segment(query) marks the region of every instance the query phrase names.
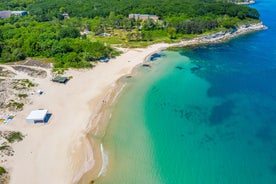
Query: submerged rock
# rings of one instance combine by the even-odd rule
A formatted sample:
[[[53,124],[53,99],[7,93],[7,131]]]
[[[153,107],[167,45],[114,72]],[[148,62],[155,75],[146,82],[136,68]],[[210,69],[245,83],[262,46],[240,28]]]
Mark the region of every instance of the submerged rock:
[[[185,69],[183,68],[185,67],[177,66],[174,68],[181,70]]]
[[[197,65],[198,66],[193,67],[190,69],[192,73],[196,72],[196,71],[201,69],[201,66]]]
[[[151,65],[146,63],[142,64],[143,67],[151,67]]]
[[[161,58],[161,54],[155,53],[150,56],[150,61],[153,61],[158,59]]]

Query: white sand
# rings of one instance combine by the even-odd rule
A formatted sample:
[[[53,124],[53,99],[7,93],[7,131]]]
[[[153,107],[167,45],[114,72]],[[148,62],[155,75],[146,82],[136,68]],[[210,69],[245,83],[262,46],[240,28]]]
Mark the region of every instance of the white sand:
[[[86,137],[87,134],[91,128],[97,126],[89,121],[96,117],[105,95],[116,85],[116,81],[121,77],[130,73],[135,66],[143,62],[145,57],[154,52],[172,45],[166,44],[156,44],[144,49],[137,49],[125,50],[125,53],[115,59],[113,59],[108,63],[99,63],[93,70],[71,70],[66,73],[67,76],[73,76],[73,79],[69,81],[66,85],[54,83],[50,81],[50,76],[46,79],[34,79],[24,75],[21,77],[28,78],[40,85],[36,88],[42,90],[46,93],[40,96],[35,94],[31,97],[33,103],[24,107],[23,111],[17,114],[16,118],[7,125],[0,125],[0,130],[17,130],[27,135],[22,142],[15,144],[14,148],[16,156],[9,158],[6,167],[11,173],[10,184],[24,183],[25,184],[66,184],[75,183],[81,178],[82,174],[92,168],[94,164],[93,155],[93,151]],[[47,109],[52,113],[52,116],[47,124],[26,124],[25,119],[31,110],[40,108]],[[212,42],[212,39],[205,41],[197,38],[192,41],[181,42],[181,45],[191,45],[199,43]],[[173,44],[175,46],[180,44]]]

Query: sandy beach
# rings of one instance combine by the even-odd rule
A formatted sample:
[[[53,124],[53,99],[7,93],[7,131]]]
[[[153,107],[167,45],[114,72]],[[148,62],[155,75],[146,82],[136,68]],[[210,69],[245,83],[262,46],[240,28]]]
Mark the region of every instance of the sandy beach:
[[[77,183],[87,171],[93,171],[97,177],[101,169],[101,151],[99,142],[91,142],[87,137],[90,131],[95,129],[100,121],[102,105],[105,104],[106,100],[116,88],[116,84],[117,80],[126,75],[130,74],[135,67],[144,62],[145,58],[154,53],[172,46],[178,47],[206,43],[212,43],[219,42],[246,33],[266,28],[261,24],[251,26],[242,27],[234,32],[220,33],[199,37],[192,40],[184,41],[177,44],[170,44],[162,43],[152,45],[146,48],[132,49],[122,49],[123,54],[111,60],[107,63],[99,63],[92,69],[75,70],[71,69],[65,72],[65,76],[74,76],[67,84],[60,84],[51,82],[52,76],[47,68],[47,78],[37,78],[28,76],[21,72],[13,71],[17,74],[14,78],[27,78],[31,81],[38,84],[33,91],[40,89],[44,92],[41,96],[34,93],[31,97],[31,104],[26,105],[22,111],[17,113],[16,117],[6,125],[0,124],[0,130],[21,131],[25,136],[23,141],[14,144],[13,148],[15,152],[14,157],[6,157],[7,161],[2,164],[10,173],[10,184],[24,183],[33,184],[64,184]],[[52,115],[48,123],[28,124],[25,120],[28,114],[34,109],[47,109]],[[11,70],[10,66],[0,65]]]
[[[68,183],[75,183],[79,180],[83,173],[90,169],[94,165],[93,152],[86,137],[92,126],[97,126],[89,121],[95,117],[98,111],[101,106],[103,98],[108,94],[110,90],[116,86],[116,81],[122,76],[130,73],[134,67],[142,62],[147,55],[161,48],[166,48],[168,44],[157,44],[144,49],[139,49],[125,50],[123,54],[115,59],[113,59],[108,63],[100,63],[94,68],[90,70],[70,70],[66,72],[66,76],[74,76],[67,84],[52,83],[50,76],[44,79],[31,78],[28,76],[21,76],[39,84],[37,88],[43,90],[44,94],[39,96],[35,94],[32,97],[32,104],[26,106],[9,124],[1,126],[1,130],[7,130],[20,131],[26,136],[23,141],[14,146],[15,154],[7,163],[6,168],[11,172],[10,183],[51,183],[55,184]],[[30,111],[37,109],[47,109],[52,115],[47,124],[27,124],[25,120]]]

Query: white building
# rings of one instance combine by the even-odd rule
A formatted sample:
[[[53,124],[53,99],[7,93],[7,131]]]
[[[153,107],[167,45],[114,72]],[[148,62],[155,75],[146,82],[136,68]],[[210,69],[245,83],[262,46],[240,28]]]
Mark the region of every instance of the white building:
[[[48,110],[33,110],[35,111],[31,111],[31,112],[26,119],[26,122],[29,123],[36,123],[40,122],[45,123],[45,121],[47,114]]]
[[[141,20],[145,21],[151,19],[155,21],[158,21],[159,19],[159,17],[155,15],[145,14],[129,14],[129,19],[134,19],[135,21],[140,20]]]

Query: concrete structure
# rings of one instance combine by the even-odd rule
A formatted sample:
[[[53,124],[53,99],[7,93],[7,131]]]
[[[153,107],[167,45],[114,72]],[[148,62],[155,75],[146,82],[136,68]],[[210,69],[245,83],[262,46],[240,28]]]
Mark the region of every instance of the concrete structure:
[[[45,121],[47,114],[48,110],[33,110],[35,111],[31,111],[31,112],[26,119],[26,122],[29,123],[36,123],[40,122],[45,123]]]
[[[143,21],[151,19],[155,21],[158,21],[159,19],[159,17],[155,15],[143,14],[129,14],[129,19],[135,19],[136,21],[139,20],[143,20]]]

